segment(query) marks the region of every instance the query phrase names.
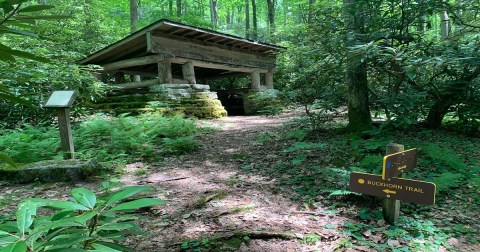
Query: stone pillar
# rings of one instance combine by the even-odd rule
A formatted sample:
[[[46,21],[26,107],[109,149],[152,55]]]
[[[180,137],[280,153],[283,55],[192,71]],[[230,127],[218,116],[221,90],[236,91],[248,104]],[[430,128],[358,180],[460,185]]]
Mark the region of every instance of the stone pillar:
[[[251,73],[251,80],[252,78],[251,89],[254,90],[260,90],[261,88],[260,75],[259,71],[255,71]]]
[[[114,79],[116,84],[126,83],[125,82],[125,76],[123,72],[116,72],[114,75]]]
[[[267,89],[273,89],[273,69],[269,69],[267,73],[265,73],[265,84]]]
[[[187,80],[189,84],[196,84],[195,74],[193,62],[189,61],[188,62],[182,65],[182,67],[183,79]]]
[[[157,62],[158,69],[158,73],[159,83],[162,84],[173,83],[172,73],[171,68],[171,62],[168,60],[164,60],[166,61]]]

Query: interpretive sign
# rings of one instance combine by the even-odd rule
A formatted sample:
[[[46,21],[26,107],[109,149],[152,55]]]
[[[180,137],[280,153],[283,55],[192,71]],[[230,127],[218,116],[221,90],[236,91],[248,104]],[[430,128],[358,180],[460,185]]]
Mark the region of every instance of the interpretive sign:
[[[396,178],[392,178],[388,181],[382,179],[382,176],[366,173],[352,172],[350,178],[350,191],[360,193],[381,197],[390,198],[412,203],[427,205],[431,205],[435,203],[435,191],[436,187],[434,183],[420,181],[408,179]]]
[[[61,148],[64,153],[64,157],[68,159],[74,159],[74,150],[72,132],[70,121],[70,108],[72,105],[78,92],[79,91],[73,90],[61,90],[59,91],[53,91],[49,98],[43,107],[48,108],[54,108],[57,113],[57,119],[59,127],[61,144]]]
[[[384,156],[383,160],[382,179],[387,180],[392,178],[397,177],[404,172],[409,171],[416,167],[417,159],[417,149],[411,149],[409,150],[403,151]]]
[[[64,90],[60,91],[56,91],[52,92],[52,93],[47,101],[44,105],[43,107],[50,108],[66,108],[71,107],[78,92],[74,90]]]

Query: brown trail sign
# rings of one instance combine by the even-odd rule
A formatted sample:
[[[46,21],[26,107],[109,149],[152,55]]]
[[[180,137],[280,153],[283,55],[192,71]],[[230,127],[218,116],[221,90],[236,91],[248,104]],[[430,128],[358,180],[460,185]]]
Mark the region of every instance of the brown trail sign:
[[[416,167],[417,157],[417,149],[411,149],[409,150],[403,151],[384,156],[383,160],[382,179],[387,180],[394,177],[397,177],[403,173],[411,170]]]
[[[402,201],[426,205],[431,205],[435,203],[435,184],[428,182],[407,179],[395,178],[391,178],[390,181],[383,180],[381,176],[372,174],[364,173],[352,172],[350,178],[350,191],[360,193],[381,197],[400,200]]]

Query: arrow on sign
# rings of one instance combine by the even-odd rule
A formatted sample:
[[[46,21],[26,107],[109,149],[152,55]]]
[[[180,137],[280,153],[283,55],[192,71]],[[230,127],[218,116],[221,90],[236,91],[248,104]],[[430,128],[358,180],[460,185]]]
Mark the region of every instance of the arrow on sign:
[[[388,189],[386,189],[382,191],[388,194],[390,193],[391,194],[396,194],[396,191],[392,191]]]

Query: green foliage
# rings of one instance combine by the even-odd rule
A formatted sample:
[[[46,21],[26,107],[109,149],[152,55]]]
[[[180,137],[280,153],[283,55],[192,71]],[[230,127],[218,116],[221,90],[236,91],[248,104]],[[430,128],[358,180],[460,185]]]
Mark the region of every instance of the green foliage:
[[[193,136],[201,132],[196,126],[195,121],[178,117],[165,117],[159,114],[146,114],[135,117],[124,115],[117,118],[98,115],[73,128],[75,149],[78,158],[87,159],[93,158],[103,162],[134,160],[134,159],[155,157],[158,151],[164,154],[184,154],[192,151],[200,146]],[[15,130],[5,130],[0,136],[0,152],[7,154],[16,162],[27,163],[51,159],[63,159],[62,155],[59,151],[60,142],[57,129],[50,127],[36,127],[26,124],[23,128]]]
[[[250,93],[244,95],[244,108],[247,115],[257,114],[270,115],[274,115],[279,113],[283,111],[284,105],[282,101],[279,97],[278,91],[274,90],[270,90],[266,91],[261,91]]]
[[[150,207],[168,203],[165,201],[153,198],[131,199],[137,194],[147,192],[151,188],[146,186],[136,186],[119,188],[114,190],[109,182],[104,182],[104,192],[97,195],[88,189],[84,188],[76,188],[72,190],[72,197],[67,201],[61,201],[35,198],[25,199],[20,203],[16,212],[16,221],[5,221],[0,223],[0,248],[4,251],[13,251],[17,252],[34,251],[134,251],[119,244],[126,236],[135,235],[146,235],[136,223],[141,217],[131,212],[141,208]],[[41,211],[42,214],[37,214],[37,210],[48,209],[52,211]]]
[[[195,125],[194,121],[177,117],[165,117],[159,114],[145,114],[135,117],[124,115],[117,118],[97,117],[92,119],[81,124],[75,132],[75,137],[82,140],[77,143],[79,155],[78,156],[82,158],[94,158],[101,160],[108,161],[154,157],[156,146],[163,147],[166,154],[182,154],[194,150],[199,144],[190,136],[199,132]]]
[[[423,149],[428,156],[433,161],[436,166],[447,166],[449,170],[461,172],[465,170],[466,166],[453,151],[444,147],[439,146],[439,144],[430,143],[423,146]]]
[[[57,151],[60,145],[59,132],[52,127],[36,127],[26,124],[23,128],[15,130],[5,130],[0,136],[0,151],[5,153],[17,162],[26,163],[49,159],[63,159],[62,155]]]
[[[457,173],[445,172],[440,175],[433,180],[433,183],[435,183],[437,192],[450,190],[449,189],[461,186],[463,183],[465,178],[463,174]]]

